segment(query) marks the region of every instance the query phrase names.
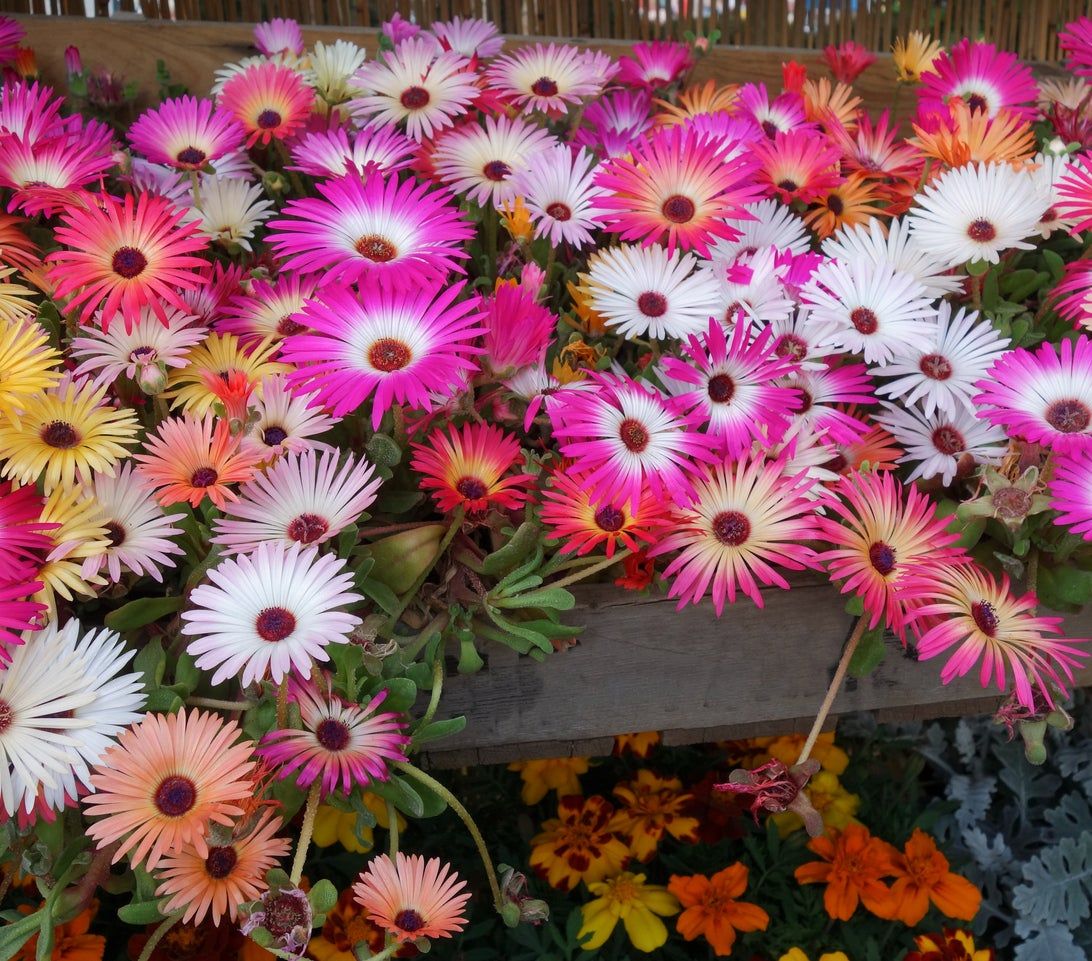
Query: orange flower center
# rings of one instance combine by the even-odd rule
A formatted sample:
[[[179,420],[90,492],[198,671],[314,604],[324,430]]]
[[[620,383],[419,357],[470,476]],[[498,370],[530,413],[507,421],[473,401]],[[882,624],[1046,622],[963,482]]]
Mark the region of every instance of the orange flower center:
[[[412,352],[406,344],[394,338],[381,338],[373,343],[368,351],[368,362],[374,369],[384,372],[393,372],[404,368],[412,361]]]

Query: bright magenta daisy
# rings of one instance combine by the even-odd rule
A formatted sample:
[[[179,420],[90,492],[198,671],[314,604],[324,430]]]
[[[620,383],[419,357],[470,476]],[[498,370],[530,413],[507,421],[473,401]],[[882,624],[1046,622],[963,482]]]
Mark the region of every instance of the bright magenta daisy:
[[[755,441],[776,443],[785,432],[792,412],[801,407],[801,394],[793,389],[778,385],[777,380],[796,372],[798,368],[795,363],[774,353],[774,333],[769,327],[755,334],[746,323],[736,323],[729,341],[720,322],[711,319],[708,331],[700,338],[692,335],[684,349],[685,359],[669,357],[662,362],[665,374],[680,383],[676,393],[687,410],[700,414],[708,432],[730,456],[736,457]]]
[[[0,666],[10,661],[12,654],[10,649],[24,644],[24,632],[37,630],[44,621],[48,609],[46,605],[30,599],[44,588],[42,582],[29,579],[33,574],[17,568],[18,576],[11,577],[16,572],[9,568],[7,573],[0,577]]]
[[[387,176],[409,166],[418,147],[416,143],[393,126],[372,124],[353,134],[342,127],[302,134],[291,146],[293,165],[288,168],[300,171],[315,177],[337,177],[354,174],[363,179],[375,171]]]
[[[644,87],[650,90],[665,88],[681,79],[694,65],[690,46],[686,43],[667,41],[654,41],[650,43],[637,43],[632,46],[630,54],[619,59],[620,67],[615,78],[617,83],[627,88]]]
[[[562,455],[573,458],[575,469],[585,476],[594,498],[619,497],[634,511],[639,504],[646,482],[656,495],[680,502],[689,494],[691,486],[688,474],[694,470],[694,460],[715,461],[712,437],[693,431],[701,416],[687,413],[680,402],[628,378],[612,374],[592,375],[596,390],[564,391],[556,394],[548,410]]]
[[[975,383],[983,391],[973,399],[982,409],[979,415],[1004,427],[1012,435],[1047,446],[1059,454],[1092,448],[1092,340],[1083,334],[1075,341],[1063,340],[1058,349],[1049,342],[1043,344],[1034,352],[1018,349],[1008,352],[993,364],[987,377]]]
[[[17,82],[4,84],[0,91],[0,133],[10,134],[20,137],[29,142],[34,142],[56,133],[61,121],[60,112],[65,100],[56,95],[52,88],[36,83]]]
[[[411,739],[405,734],[406,720],[397,713],[379,710],[387,695],[385,689],[362,705],[347,702],[330,691],[328,683],[323,691],[310,684],[292,682],[288,696],[299,705],[302,729],[277,729],[265,735],[257,751],[258,755],[275,767],[281,779],[296,774],[296,785],[305,789],[318,780],[323,797],[339,790],[348,795],[356,786],[365,787],[375,781],[389,780],[388,763],[406,760],[406,748]]]
[[[604,164],[595,182],[607,192],[597,200],[607,230],[618,233],[623,240],[639,240],[646,246],[664,240],[670,254],[677,247],[710,256],[709,244],[717,238],[735,240],[740,231],[727,221],[752,219],[745,206],[760,198],[760,189],[754,184],[755,164],[748,153],[681,126],[674,126],[634,144],[631,158],[615,157]]]
[[[128,137],[134,149],[151,161],[181,170],[197,170],[241,147],[245,137],[243,126],[231,113],[218,107],[210,100],[185,96],[162,102],[159,106],[143,113],[129,128]]]
[[[794,420],[815,431],[824,434],[837,443],[849,444],[857,441],[868,429],[868,424],[839,406],[847,404],[872,404],[875,399],[867,368],[862,364],[844,363],[837,366],[822,366],[813,370],[802,369],[785,380],[784,385],[797,392],[802,400]]]
[[[837,496],[828,503],[828,514],[818,517],[819,533],[833,546],[819,556],[827,564],[831,578],[841,582],[841,593],[853,593],[862,598],[870,629],[884,623],[902,636],[912,615],[931,594],[931,586],[945,567],[965,561],[962,551],[951,546],[960,538],[947,530],[947,519],[937,517],[933,503],[914,486],[904,486],[890,473],[853,473],[842,477],[830,488]]]
[[[797,129],[787,132],[777,132],[773,139],[755,144],[754,151],[760,166],[757,176],[758,181],[766,186],[768,194],[778,198],[786,205],[798,200],[806,204],[812,203],[843,181],[839,171],[840,152],[818,133],[807,129]]]
[[[1059,45],[1066,55],[1066,64],[1070,71],[1082,77],[1092,78],[1092,20],[1087,16],[1083,16],[1066,24],[1064,29],[1058,35]]]
[[[1089,653],[1073,645],[1089,643],[1086,639],[1067,639],[1049,636],[1062,634],[1062,617],[1036,617],[1037,598],[1030,592],[1019,598],[1011,592],[1007,575],[999,585],[992,576],[972,565],[948,568],[928,580],[926,602],[915,614],[929,623],[938,618],[943,619],[922,632],[917,645],[919,659],[925,660],[951,652],[940,676],[944,684],[969,673],[976,665],[980,665],[979,680],[984,688],[995,682],[999,690],[1006,691],[1009,671],[1019,703],[1034,711],[1037,692],[1052,707],[1054,703],[1054,687],[1066,698],[1068,685],[1074,681],[1073,669],[1079,669]]]
[[[81,142],[78,137],[64,136],[32,141],[13,136],[0,139],[0,185],[15,191],[8,209],[18,209],[31,216],[41,213],[51,216],[80,201],[80,194],[83,189],[102,178],[116,163],[111,153],[102,151],[97,144]]]
[[[199,235],[197,225],[183,221],[185,212],[160,197],[144,194],[136,198],[127,194],[122,203],[103,196],[101,204],[67,210],[55,232],[56,239],[67,248],[48,253],[49,275],[58,299],[68,298],[65,312],[79,311],[80,322],[87,323],[96,310],[101,310],[100,324],[105,331],[119,313],[129,331],[139,320],[142,308],[149,307],[166,326],[169,307],[185,311],[186,305],[178,291],[195,289],[201,281],[194,269],[206,263],[192,253],[204,249],[208,242]]]
[[[430,492],[441,511],[450,512],[461,505],[472,518],[484,515],[489,509],[512,510],[519,508],[528,497],[528,488],[534,477],[527,473],[508,474],[522,457],[518,440],[493,424],[463,424],[461,431],[453,426],[433,431],[422,444],[413,444],[412,468],[422,475],[419,487]]]
[[[1092,540],[1092,449],[1085,448],[1056,458],[1053,474],[1048,485],[1052,500],[1051,507],[1060,513],[1055,520],[1056,524],[1069,527],[1071,531],[1087,540]]]
[[[474,232],[446,192],[429,190],[429,186],[411,178],[399,183],[398,178],[372,176],[363,181],[351,176],[316,184],[320,197],[293,200],[283,208],[284,217],[270,222],[268,241],[278,256],[285,259],[284,269],[325,274],[325,280],[350,284],[369,276],[411,288],[440,281],[450,270],[462,271],[459,261],[468,256],[463,244]]]
[[[415,409],[432,410],[435,395],[450,396],[463,384],[463,375],[474,369],[473,357],[481,351],[473,342],[483,331],[477,300],[457,300],[463,289],[461,282],[438,292],[434,288],[394,289],[370,284],[357,296],[348,288],[332,285],[322,290],[321,299],[309,302],[298,318],[311,331],[286,338],[282,357],[299,366],[292,379],[318,391],[320,401],[339,416],[352,412],[371,398],[371,423],[377,429],[385,412],[395,403],[408,405]]]
[[[53,550],[54,544],[46,532],[56,529],[60,525],[45,523],[40,520],[45,501],[34,486],[14,487],[11,481],[0,481],[0,570],[10,573],[15,568],[38,564],[42,558]]]
[[[258,143],[267,144],[272,140],[285,140],[295,133],[308,119],[314,99],[314,93],[297,70],[271,62],[263,62],[249,67],[232,77],[224,86],[219,98],[219,105],[241,123],[246,135],[246,146],[251,147]]]
[[[1003,109],[1008,109],[1027,120],[1034,120],[1037,115],[1038,88],[1030,68],[1021,62],[1015,54],[999,50],[992,44],[964,38],[934,60],[930,68],[921,74],[921,85],[918,89],[919,114],[931,113],[948,114],[947,103],[952,98],[962,98],[973,111],[983,111],[993,118]]]
[[[462,892],[466,885],[449,866],[434,857],[426,861],[420,856],[397,852],[395,861],[384,854],[373,858],[353,888],[355,899],[363,908],[369,920],[391,935],[400,943],[414,941],[419,938],[449,938],[465,926],[466,918],[463,912],[471,894]]]
[[[693,506],[675,511],[671,519],[672,531],[650,552],[653,557],[679,551],[662,575],[672,583],[668,596],[679,599],[679,609],[710,594],[718,617],[723,611],[725,600],[734,604],[739,590],[761,608],[764,603],[758,586],[790,587],[778,568],[795,571],[820,567],[815,551],[801,542],[817,538],[815,500],[807,496],[813,483],[803,474],[788,478],[781,462],[747,458],[713,466],[694,481]]]
[[[507,377],[524,367],[541,363],[552,341],[558,322],[558,316],[535,301],[535,292],[521,285],[500,283],[492,296],[482,299],[485,356],[491,368],[498,376]]]
[[[1057,207],[1061,213],[1078,221],[1072,225],[1072,231],[1077,232],[1087,230],[1092,224],[1092,167],[1084,163],[1072,163],[1067,166],[1064,174],[1055,186],[1058,199]]]
[[[273,281],[255,279],[251,281],[247,290],[234,296],[222,309],[216,325],[219,333],[236,335],[247,344],[269,338],[279,340],[291,335],[306,332],[307,328],[298,315],[305,305],[314,295],[318,285],[318,277],[293,273],[283,273]]]

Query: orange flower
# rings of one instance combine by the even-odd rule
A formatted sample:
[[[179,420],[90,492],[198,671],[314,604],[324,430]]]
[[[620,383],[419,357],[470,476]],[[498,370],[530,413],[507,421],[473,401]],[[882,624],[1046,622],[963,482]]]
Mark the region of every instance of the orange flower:
[[[833,83],[825,77],[817,81],[805,80],[802,91],[804,100],[805,115],[808,121],[819,124],[821,128],[828,130],[840,128],[848,130],[855,130],[857,110],[861,103],[861,98],[853,94],[852,87],[842,82]]]
[[[824,860],[800,865],[794,874],[799,883],[825,883],[824,906],[830,918],[849,921],[860,902],[879,917],[887,917],[890,904],[891,892],[881,879],[893,872],[892,860],[899,852],[886,842],[872,836],[865,826],[851,822],[842,832],[832,831],[827,835],[813,838],[807,847]]]
[[[917,136],[911,140],[926,156],[937,159],[949,167],[957,167],[971,163],[1006,162],[1018,167],[1035,153],[1036,139],[1031,124],[1012,111],[1002,110],[991,118],[985,111],[973,111],[962,98],[952,98],[949,103],[950,118],[935,117],[930,124],[935,129],[928,129],[913,123],[913,128]]]
[[[677,98],[677,105],[658,99],[654,101],[661,111],[653,117],[656,123],[665,126],[682,124],[696,116],[724,112],[728,113],[732,112],[740,88],[736,83],[718,87],[715,81],[710,79],[701,87],[693,86],[680,93]]]
[[[628,752],[641,759],[648,758],[653,748],[661,742],[661,734],[657,732],[643,732],[641,733],[615,735],[613,752],[614,756],[620,756]]]
[[[106,941],[104,936],[88,933],[92,921],[98,909],[98,902],[94,900],[89,907],[73,919],[56,927],[54,931],[54,946],[49,956],[50,961],[103,961]],[[39,935],[35,934],[30,940],[25,943],[13,957],[13,961],[35,961]]]
[[[677,930],[690,942],[703,935],[717,956],[726,956],[730,954],[738,932],[766,930],[770,919],[767,912],[755,904],[735,900],[746,891],[749,868],[738,862],[711,876],[672,876],[667,889],[678,898],[684,910],[677,920]]]
[[[682,793],[682,781],[674,778],[661,779],[650,771],[641,769],[633,781],[618,784],[613,792],[622,804],[611,823],[612,830],[627,837],[632,854],[643,863],[652,858],[665,832],[682,841],[697,842],[699,823],[696,818],[683,816],[682,812],[693,796]]]
[[[531,865],[548,883],[562,891],[570,890],[582,881],[596,882],[620,872],[630,857],[625,843],[613,834],[610,825],[615,811],[611,803],[599,795],[586,798],[567,796],[559,802],[559,817],[545,822],[540,833],[532,839]]]
[[[813,208],[804,218],[820,238],[825,238],[844,227],[863,224],[874,217],[888,215],[884,209],[874,204],[879,198],[879,188],[869,182],[864,174],[854,174],[819,198]]]
[[[915,926],[923,919],[928,910],[930,901],[946,916],[967,921],[972,920],[978,911],[982,894],[968,879],[950,872],[948,859],[937,849],[934,839],[919,829],[915,829],[901,853],[896,852],[892,859],[892,874],[896,877],[891,887],[890,912],[883,916],[902,921],[909,926]]]

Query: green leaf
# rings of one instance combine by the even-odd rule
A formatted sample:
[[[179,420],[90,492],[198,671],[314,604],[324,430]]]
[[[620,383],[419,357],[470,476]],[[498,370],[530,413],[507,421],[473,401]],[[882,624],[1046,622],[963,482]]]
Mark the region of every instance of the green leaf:
[[[307,897],[313,911],[317,914],[324,914],[330,911],[337,903],[339,895],[336,887],[327,879],[323,878],[314,883],[308,892]]]
[[[1037,584],[1037,593],[1041,602],[1051,608],[1068,605],[1083,605],[1092,599],[1092,573],[1067,565],[1059,567],[1040,566]]]
[[[119,908],[117,914],[119,919],[128,924],[141,926],[155,923],[161,920],[163,916],[159,909],[159,901],[148,901],[134,902]]]
[[[494,576],[506,573],[522,562],[538,543],[541,535],[541,526],[536,521],[525,521],[518,528],[506,544],[486,557],[483,562],[483,568],[486,574]]]
[[[166,655],[160,638],[156,637],[148,641],[143,648],[136,656],[133,663],[134,670],[143,674],[145,689],[149,691],[160,686],[164,677],[166,666]]]
[[[862,636],[848,666],[848,672],[852,677],[859,678],[865,677],[872,673],[885,659],[887,650],[884,638],[884,629],[881,625],[873,629],[866,631]]]
[[[375,578],[365,576],[355,578],[355,586],[363,594],[371,599],[388,615],[392,615],[401,609],[401,603],[398,597],[390,587]]]
[[[177,686],[181,686],[187,695],[197,688],[201,678],[201,673],[196,666],[195,658],[187,652],[183,651],[178,657],[174,669],[174,678]]]
[[[402,778],[394,774],[388,782],[375,782],[368,788],[371,792],[391,802],[399,810],[412,817],[419,818],[423,816],[425,811],[424,803],[420,794]]]
[[[528,608],[535,607],[548,608],[561,611],[571,610],[575,605],[575,596],[563,588],[548,587],[509,597],[499,599],[495,602],[498,606],[506,608]]]
[[[1040,254],[1046,266],[1050,273],[1053,283],[1058,283],[1062,278],[1064,274],[1065,264],[1061,256],[1054,251],[1044,248],[1040,250]]]
[[[52,958],[55,939],[55,927],[52,916],[47,915],[43,920],[39,932],[39,936],[35,956],[35,961],[48,961]]]
[[[183,700],[177,693],[168,688],[161,687],[152,690],[147,694],[145,708],[148,712],[159,713],[173,713],[179,710],[183,705]]]
[[[184,596],[174,596],[143,598],[132,601],[106,615],[104,622],[107,627],[118,632],[123,633],[141,628],[181,609],[184,602]]]
[[[457,734],[465,728],[467,722],[465,716],[458,716],[449,719],[434,721],[416,730],[413,735],[414,744],[421,744]]]
[[[990,266],[988,262],[980,260],[973,260],[966,263],[965,268],[968,274],[976,277],[984,275],[989,270]]]
[[[386,689],[388,693],[382,707],[383,711],[390,711],[401,713],[408,711],[413,705],[417,697],[417,687],[408,677],[390,678],[382,683],[381,689]]]
[[[1063,838],[1056,845],[1044,849],[1035,857],[1023,865],[1022,872],[1026,883],[1016,887],[1013,892],[1013,905],[1021,917],[1037,925],[1048,925],[1061,922],[1071,930],[1077,930],[1092,914],[1092,832],[1086,831],[1076,838]]]
[[[392,468],[398,465],[402,458],[402,450],[390,436],[382,433],[375,433],[366,444],[365,448],[370,460],[378,466]]]
[[[853,595],[846,601],[844,609],[847,614],[858,617],[862,616],[864,612],[864,603],[861,597]]]
[[[460,639],[460,649],[459,658],[456,670],[460,674],[474,674],[484,667],[484,661],[477,650],[473,635]]]

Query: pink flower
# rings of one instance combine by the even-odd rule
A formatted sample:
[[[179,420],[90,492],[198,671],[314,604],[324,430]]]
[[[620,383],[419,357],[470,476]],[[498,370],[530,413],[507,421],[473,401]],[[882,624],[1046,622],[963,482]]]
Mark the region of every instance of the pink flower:
[[[1076,20],[1066,24],[1064,29],[1058,34],[1059,44],[1066,55],[1066,64],[1069,70],[1081,77],[1092,78],[1092,20],[1087,16],[1082,16]]]
[[[271,57],[282,55],[301,57],[305,51],[305,44],[299,23],[293,19],[281,18],[274,18],[269,21],[256,24],[253,31],[255,45],[264,56]]]
[[[512,372],[520,368],[540,363],[545,356],[559,322],[555,314],[536,303],[537,288],[501,282],[491,297],[482,298],[483,320],[485,327],[484,343],[485,355],[494,372]]]
[[[686,43],[667,41],[654,41],[650,43],[637,43],[632,46],[630,55],[620,58],[620,68],[616,76],[616,82],[626,87],[642,87],[652,90],[666,88],[682,78],[693,66],[692,52]]]
[[[315,93],[305,82],[300,73],[290,67],[267,61],[249,67],[232,77],[224,86],[219,98],[220,106],[240,121],[247,135],[246,146],[251,147],[257,143],[268,144],[273,140],[286,140],[300,129],[310,115]]]
[[[1052,498],[1051,507],[1059,513],[1055,520],[1056,524],[1069,527],[1071,531],[1087,540],[1092,540],[1092,449],[1081,449],[1058,457],[1049,484],[1049,491]]]
[[[985,111],[992,119],[1002,109],[1008,109],[1026,120],[1034,120],[1038,114],[1034,104],[1038,96],[1038,87],[1029,68],[1018,60],[1015,54],[998,50],[993,44],[973,41],[965,38],[940,55],[922,75],[919,90],[919,113],[937,112],[947,116],[947,102],[953,97],[963,99],[971,109]]]
[[[862,73],[876,61],[876,56],[863,46],[849,39],[837,46],[829,45],[824,48],[823,59],[837,80],[847,84],[852,84],[857,78]]]
[[[842,181],[839,170],[840,152],[820,135],[808,129],[796,129],[787,133],[777,132],[772,139],[755,145],[754,153],[761,166],[758,176],[759,181],[767,186],[768,195],[777,197],[787,205],[799,200],[806,204],[817,200]]]
[[[134,148],[153,163],[162,164],[181,170],[197,170],[239,148],[245,139],[244,127],[226,110],[218,108],[211,100],[199,100],[189,96],[162,102],[158,107],[144,112],[129,128],[128,137]]]

